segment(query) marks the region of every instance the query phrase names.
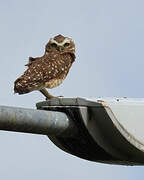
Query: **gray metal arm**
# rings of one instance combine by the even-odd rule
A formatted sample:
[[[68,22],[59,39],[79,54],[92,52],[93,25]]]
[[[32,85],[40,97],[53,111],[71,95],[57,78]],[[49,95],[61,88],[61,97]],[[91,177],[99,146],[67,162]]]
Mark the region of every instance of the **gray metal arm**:
[[[69,119],[65,113],[61,112],[57,112],[40,110],[29,109],[23,108],[0,106],[0,130],[14,131],[18,132],[33,133],[47,135],[71,136],[72,135],[76,132],[76,128],[71,120],[72,119]]]

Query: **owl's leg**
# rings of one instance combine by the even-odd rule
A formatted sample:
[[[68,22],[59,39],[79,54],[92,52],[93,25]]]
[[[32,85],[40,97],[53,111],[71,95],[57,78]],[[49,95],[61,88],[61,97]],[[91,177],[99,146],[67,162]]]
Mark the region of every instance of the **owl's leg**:
[[[40,91],[46,98],[46,100],[48,100],[55,97],[56,96],[53,96],[49,93],[48,92],[45,88],[41,89]]]

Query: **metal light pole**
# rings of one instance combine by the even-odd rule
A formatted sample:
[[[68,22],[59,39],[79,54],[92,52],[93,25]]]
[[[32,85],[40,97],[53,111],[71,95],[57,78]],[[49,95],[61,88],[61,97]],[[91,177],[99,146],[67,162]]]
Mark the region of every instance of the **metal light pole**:
[[[75,134],[76,132],[76,128],[74,125],[73,121],[69,118],[68,118],[66,114],[62,112],[58,112],[39,110],[29,109],[23,108],[0,106],[0,130],[14,131],[19,132],[31,133],[47,135],[66,136],[70,136]]]

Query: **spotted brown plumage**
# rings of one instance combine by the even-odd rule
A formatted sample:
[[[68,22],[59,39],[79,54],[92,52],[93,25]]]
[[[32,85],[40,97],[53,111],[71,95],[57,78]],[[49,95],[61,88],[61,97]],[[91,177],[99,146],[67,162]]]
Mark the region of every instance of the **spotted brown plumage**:
[[[28,93],[35,90],[39,90],[45,95],[47,99],[54,97],[48,93],[45,89],[46,88],[53,88],[61,84],[66,77],[68,73],[71,66],[75,59],[75,46],[71,38],[68,38],[61,35],[59,35],[55,37],[50,39],[50,40],[46,46],[45,50],[45,54],[41,57],[34,58],[32,57],[29,58],[29,62],[25,65],[29,68],[24,72],[24,74],[17,79],[14,84],[14,92],[19,94],[23,94]]]

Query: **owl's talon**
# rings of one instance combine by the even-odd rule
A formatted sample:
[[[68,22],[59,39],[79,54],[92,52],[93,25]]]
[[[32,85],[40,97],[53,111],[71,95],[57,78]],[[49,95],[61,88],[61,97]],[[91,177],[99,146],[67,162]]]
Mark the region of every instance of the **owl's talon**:
[[[46,100],[52,100],[50,99],[60,98],[64,96],[54,96],[50,98],[46,98]]]
[[[50,98],[45,98],[46,101],[50,100],[54,98],[58,98],[59,97],[54,97],[54,96]]]
[[[64,97],[65,96],[53,96],[49,98],[44,99],[47,101],[52,99],[56,99]]]

